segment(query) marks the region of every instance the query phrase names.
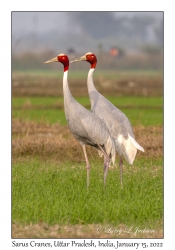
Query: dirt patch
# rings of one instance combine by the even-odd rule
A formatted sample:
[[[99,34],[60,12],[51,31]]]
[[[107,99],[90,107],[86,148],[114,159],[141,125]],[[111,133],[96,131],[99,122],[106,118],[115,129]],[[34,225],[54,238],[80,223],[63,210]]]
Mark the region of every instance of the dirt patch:
[[[94,78],[95,85],[97,89],[102,95],[115,96],[162,96],[163,94],[163,78],[161,74],[155,76],[141,75],[136,76],[130,75],[126,75],[119,74],[117,78],[113,77],[105,76],[105,72],[103,76],[98,76]],[[21,74],[13,73],[12,78],[12,97],[31,96],[63,96],[62,78],[54,77],[50,77],[34,76],[25,74]],[[86,77],[83,80],[78,78],[76,79],[74,78],[69,80],[69,85],[71,92],[74,96],[87,96],[88,94],[87,90]]]
[[[38,224],[32,224],[28,225],[14,224],[12,226],[12,238],[48,238],[52,239],[77,238],[91,238],[95,239],[102,238],[155,238],[163,238],[163,234],[162,223],[157,224],[156,228],[142,227],[128,227],[125,225],[121,224],[115,227],[108,225],[98,225],[94,224],[88,225],[68,225],[64,226],[56,225],[49,225],[45,223]],[[130,233],[127,232],[130,230]]]
[[[68,126],[62,126],[59,124],[54,124],[52,125],[44,123],[38,123],[31,121],[24,121],[17,119],[13,119],[12,124],[12,133],[13,137],[12,142],[12,147],[13,161],[19,159],[20,157],[35,156],[40,156],[43,160],[47,159],[51,159],[56,161],[61,162],[66,160],[74,162],[80,162],[84,161],[84,157],[83,152],[79,143],[72,135],[69,130]],[[163,130],[161,126],[153,126],[147,127],[141,126],[137,126],[133,128],[137,142],[145,149],[145,153],[138,151],[137,157],[163,157]],[[98,157],[97,151],[91,147],[87,147],[87,151],[88,155],[92,158]]]

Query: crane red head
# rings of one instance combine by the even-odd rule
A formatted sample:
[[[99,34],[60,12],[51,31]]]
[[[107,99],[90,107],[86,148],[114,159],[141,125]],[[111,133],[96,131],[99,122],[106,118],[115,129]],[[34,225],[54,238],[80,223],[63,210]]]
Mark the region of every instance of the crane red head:
[[[95,68],[97,63],[97,59],[95,55],[96,54],[91,53],[93,52],[89,52],[87,53],[83,56],[76,59],[70,62],[73,63],[71,62],[85,61],[89,62],[91,64],[91,68]]]
[[[63,64],[64,66],[64,71],[67,71],[69,68],[69,59],[67,55],[63,54],[59,54],[58,56],[49,60],[45,62],[42,63],[45,64],[55,62],[59,62]]]

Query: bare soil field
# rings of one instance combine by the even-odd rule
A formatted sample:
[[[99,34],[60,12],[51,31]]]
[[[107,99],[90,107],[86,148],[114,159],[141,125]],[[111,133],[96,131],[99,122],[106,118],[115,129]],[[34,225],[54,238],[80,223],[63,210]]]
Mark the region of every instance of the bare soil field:
[[[18,119],[14,119],[12,124],[12,128],[13,140],[12,142],[13,160],[17,160],[18,158],[28,156],[26,155],[35,156],[39,155],[43,160],[49,155],[53,160],[61,162],[66,158],[66,159],[74,162],[78,162],[84,160],[83,152],[79,143],[72,135],[69,130],[67,126],[62,126],[58,124],[53,124],[53,125],[42,123],[36,123],[32,121],[22,121]],[[142,145],[145,150],[144,154],[139,151],[138,150],[137,157],[141,155],[146,158],[151,157],[163,157],[163,131],[161,126],[155,126],[147,127],[141,126],[137,126],[133,128],[133,129],[138,142]],[[88,153],[91,157],[95,157],[96,150],[92,149],[91,147],[87,147]]]
[[[59,239],[80,238],[87,239],[110,238],[116,239],[117,238],[163,238],[163,229],[155,229],[153,230],[146,228],[140,229],[142,228],[131,228],[130,233],[126,232],[128,229],[128,232],[130,228],[127,229],[126,225],[121,224],[115,227],[108,225],[103,226],[98,224],[84,225],[73,225],[75,226],[70,225],[64,226],[54,225],[52,226],[45,223],[41,223],[37,224],[32,224],[28,225],[14,224],[12,226],[12,238],[40,238]],[[163,227],[161,225],[157,224],[157,228]],[[147,229],[151,232],[146,232]],[[140,230],[140,233],[136,230]],[[145,231],[141,232],[141,231],[145,229]]]
[[[123,95],[130,96],[163,96],[163,75],[160,73],[158,73],[152,76],[152,75],[141,73],[135,75],[133,74],[129,74],[121,73],[116,76],[110,77],[104,73],[103,75],[96,76],[96,78],[94,74],[94,80],[96,88],[103,94],[111,96],[118,96]],[[30,74],[20,74],[14,72],[12,75],[12,97],[23,96],[63,96],[62,87],[62,78],[58,78],[57,76],[49,77],[51,76],[37,76]],[[87,72],[84,77],[80,78],[70,77],[69,82],[70,89],[74,97],[75,96],[87,96],[87,86],[86,82],[87,76]]]

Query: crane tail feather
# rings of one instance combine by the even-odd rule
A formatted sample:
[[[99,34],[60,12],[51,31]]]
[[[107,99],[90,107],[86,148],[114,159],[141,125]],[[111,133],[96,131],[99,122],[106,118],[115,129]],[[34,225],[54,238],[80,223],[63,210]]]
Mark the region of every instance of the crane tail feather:
[[[113,165],[115,164],[116,156],[116,152],[115,143],[112,139],[112,147],[111,154],[111,158]]]
[[[115,142],[114,141],[110,136],[107,141],[106,147],[106,151],[107,153],[110,157],[113,164],[114,165],[115,164],[116,154]]]
[[[129,138],[131,141],[134,147],[143,152],[145,152],[145,151],[135,140],[135,139],[128,134]]]
[[[105,150],[107,154],[110,158],[114,166],[115,163],[116,157],[116,151],[115,144],[114,140],[110,137],[109,136],[104,146],[105,148]],[[97,149],[98,151],[98,153],[100,157],[104,156],[103,152],[101,150]]]

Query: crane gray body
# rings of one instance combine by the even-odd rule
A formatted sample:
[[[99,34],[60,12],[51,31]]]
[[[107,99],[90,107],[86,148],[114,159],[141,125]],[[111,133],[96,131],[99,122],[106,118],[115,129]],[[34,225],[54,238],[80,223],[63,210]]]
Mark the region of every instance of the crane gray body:
[[[120,156],[124,156],[128,163],[132,164],[133,162],[138,149],[139,149],[143,151],[145,150],[135,141],[135,139],[131,124],[129,120],[125,114],[117,108],[109,101],[102,95],[98,92],[94,85],[92,76],[94,71],[94,69],[90,69],[88,76],[87,85],[88,83],[88,89],[91,105],[91,110],[103,120],[107,126],[109,130],[112,137],[114,138],[115,142],[115,146]]]
[[[108,140],[111,141],[111,150],[112,148],[113,141],[111,137],[108,129],[104,122],[94,113],[86,109],[78,103],[75,99],[71,98],[70,98],[68,102],[65,99],[65,112],[66,118],[69,128],[71,132],[78,141],[82,144],[84,144],[92,146],[98,149],[99,149],[98,145],[101,145],[104,149],[106,153],[108,145],[107,144]],[[115,148],[115,143],[114,146]]]
[[[74,99],[71,94],[67,83],[67,77],[65,73],[63,80],[64,103],[65,110],[65,114],[68,125],[71,132],[78,141],[83,145],[83,144],[88,145],[95,147],[99,152],[102,149],[98,147],[101,146],[114,163],[115,161],[115,143],[113,139],[110,135],[110,134],[109,130],[104,122],[94,113],[90,111],[85,108]]]

